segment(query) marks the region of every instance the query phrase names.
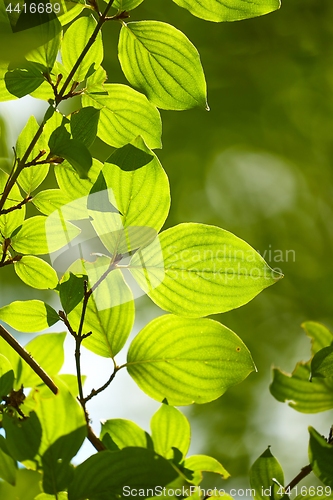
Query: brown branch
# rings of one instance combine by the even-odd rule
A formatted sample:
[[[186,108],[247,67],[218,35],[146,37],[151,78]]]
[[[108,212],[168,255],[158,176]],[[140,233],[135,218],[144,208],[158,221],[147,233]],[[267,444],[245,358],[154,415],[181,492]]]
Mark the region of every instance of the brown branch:
[[[32,369],[41,379],[45,384],[54,394],[58,394],[58,388],[53,381],[49,376],[43,369],[32,357],[19,343],[1,324],[0,327],[0,335],[19,355]]]
[[[28,195],[28,196],[16,205],[13,206],[7,209],[4,209],[0,210],[0,215],[4,215],[9,213],[13,211],[21,209],[23,206],[32,200],[32,196],[30,195]]]
[[[92,390],[90,394],[86,397],[84,398],[84,402],[85,404],[94,397],[106,389],[111,383],[115,377],[116,374],[119,369],[116,365],[114,369],[114,370],[107,382],[98,389],[97,390],[93,389]]]
[[[312,469],[312,468],[311,464],[306,465],[308,466],[303,467],[298,475],[284,488],[286,491],[290,491],[302,480],[308,475],[311,473]]]
[[[6,256],[6,253],[3,253],[3,256],[0,262],[0,267],[4,267],[8,265],[15,264],[13,263],[17,262],[22,259],[23,256],[21,255],[17,255],[12,258],[5,260]]]

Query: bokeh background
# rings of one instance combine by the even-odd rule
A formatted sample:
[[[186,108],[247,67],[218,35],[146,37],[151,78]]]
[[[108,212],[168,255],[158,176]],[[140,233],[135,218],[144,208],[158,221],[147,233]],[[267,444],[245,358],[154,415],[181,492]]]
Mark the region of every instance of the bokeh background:
[[[332,423],[332,412],[316,415],[303,415],[274,400],[269,391],[272,364],[290,372],[297,361],[309,358],[310,344],[300,326],[303,321],[314,320],[333,328],[332,303],[333,257],[333,5],[332,0],[284,0],[280,11],[260,18],[234,23],[215,24],[199,20],[169,0],[146,0],[132,14],[132,20],[153,19],[171,23],[186,34],[199,50],[207,79],[210,113],[197,109],[186,112],[162,112],[163,128],[163,148],[158,155],[170,179],[172,206],[165,228],[181,222],[193,221],[217,225],[244,239],[260,252],[271,266],[281,269],[286,277],[240,309],[214,317],[237,333],[252,351],[258,372],[214,402],[185,409],[193,428],[192,452],[210,454],[221,461],[233,476],[225,488],[248,486],[247,477],[250,464],[269,446],[284,467],[287,483],[307,462],[307,425],[312,424],[325,435]],[[150,417],[158,405],[140,392],[126,374],[120,373],[113,386],[92,405],[91,414],[98,431],[98,419],[119,417],[133,419],[148,430]],[[10,157],[10,149],[30,113],[39,116],[46,105],[28,97],[21,102],[0,104],[2,128],[0,157]],[[52,295],[29,290],[18,282],[10,269],[3,268],[0,277],[0,305],[19,298],[41,298],[52,301]],[[108,23],[104,32],[106,57],[104,63],[110,82],[126,83],[117,58],[118,24]],[[87,388],[103,383],[111,368],[108,363],[84,352],[83,369],[88,375]],[[161,311],[144,297],[138,300],[136,331]],[[109,156],[112,149],[97,139],[92,153],[102,161]],[[73,345],[69,338],[65,371],[72,370]],[[32,336],[18,335],[21,341],[25,342]],[[210,478],[209,487],[217,484]],[[81,455],[92,452],[88,447]]]

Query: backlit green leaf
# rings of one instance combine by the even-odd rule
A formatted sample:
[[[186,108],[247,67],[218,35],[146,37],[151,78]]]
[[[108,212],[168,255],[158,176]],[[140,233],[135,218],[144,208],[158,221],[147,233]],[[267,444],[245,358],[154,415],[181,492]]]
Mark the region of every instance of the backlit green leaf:
[[[138,90],[146,94],[149,100],[158,107],[164,109],[184,110],[199,106],[209,110],[206,98],[206,83],[198,51],[182,32],[168,24],[155,21],[141,21],[123,24],[119,42],[119,57],[122,69],[128,81]]]
[[[70,202],[72,200],[64,192],[59,189],[48,189],[39,192],[34,196],[32,202],[38,210],[42,213],[46,215],[50,215],[56,210],[60,209],[63,206]]]
[[[38,332],[51,326],[59,320],[59,316],[53,308],[44,302],[37,300],[29,300],[27,301],[16,301],[0,308],[0,319],[15,329],[24,332]]]
[[[217,460],[212,457],[204,455],[194,455],[186,458],[184,463],[184,467],[194,472],[193,478],[191,482],[197,485],[201,482],[203,477],[202,472],[212,472],[220,475],[223,479],[227,479],[230,475],[222,465]]]
[[[68,500],[83,500],[87,498],[114,500],[128,491],[129,496],[132,489],[144,489],[165,486],[177,477],[177,472],[168,461],[151,450],[140,448],[131,447],[118,451],[111,452],[107,450],[93,455],[75,469],[74,475],[74,479],[69,488],[68,495]]]
[[[59,492],[58,491],[57,496],[53,495],[50,495],[46,493],[42,493],[36,496],[34,500],[68,500],[68,496],[67,492]]]
[[[0,397],[8,395],[13,388],[14,380],[14,372],[12,366],[10,362],[4,355],[0,354]]]
[[[195,16],[207,20],[217,22],[232,21],[236,21],[244,19],[251,18],[267,14],[280,8],[281,4],[280,0],[172,0],[178,5],[190,11]]]
[[[35,360],[47,373],[51,377],[58,374],[64,362],[64,351],[63,346],[66,335],[66,333],[54,333],[50,334],[43,334],[36,337],[25,346],[25,348]],[[21,382],[26,387],[34,387],[41,384],[42,382],[39,376],[32,370],[28,364],[24,362],[22,365],[22,370],[18,382]]]
[[[80,178],[84,179],[88,179],[88,172],[92,165],[92,158],[90,153],[86,146],[82,143],[75,139],[68,139],[60,142],[52,148],[52,153],[58,156],[67,160],[79,174]]]
[[[142,3],[144,1],[142,0],[115,0],[113,4],[111,5],[115,8],[121,11],[128,11],[132,10]]]
[[[0,493],[1,497],[7,500],[35,500],[36,495],[40,492],[40,483],[42,476],[41,474],[32,470],[24,469],[18,469],[16,476],[16,486],[14,487],[7,483],[1,482],[0,485]]]
[[[314,473],[325,485],[333,488],[333,472],[332,468],[333,456],[333,446],[326,441],[313,427],[309,427],[310,438],[309,445],[309,457],[311,466]]]
[[[15,486],[16,481],[17,465],[13,458],[9,455],[7,447],[5,438],[2,436],[0,436],[0,478],[5,480],[8,483]]]
[[[286,402],[294,409],[303,413],[315,413],[327,410],[333,408],[333,383],[331,379],[326,379],[314,378],[310,383],[310,368],[309,363],[299,363],[291,375],[284,372],[276,368],[273,371],[273,381],[270,387],[271,394],[280,402]]]
[[[60,3],[61,7],[60,14],[58,18],[62,25],[64,26],[69,23],[79,15],[86,5],[85,0],[57,0],[57,3]]]
[[[283,494],[278,494],[279,487],[273,479],[275,479],[283,488],[284,484],[284,476],[283,471],[278,461],[272,454],[269,447],[268,447],[264,453],[255,461],[250,470],[250,481],[251,487],[255,492],[254,500],[275,500],[283,497]]]
[[[46,262],[39,258],[32,256],[23,256],[19,261],[15,262],[14,267],[16,273],[24,283],[34,288],[41,289],[52,289],[56,287],[58,283],[58,278],[56,273],[54,269]]]
[[[140,134],[149,148],[153,149],[161,147],[161,134],[162,130],[161,119],[158,110],[149,102],[145,96],[125,85],[113,84],[105,84],[103,87],[106,93],[100,92],[90,92],[82,96],[82,106],[92,106],[101,110],[98,128],[98,137],[108,144],[117,148],[119,148],[130,142]]]
[[[52,218],[48,218],[41,216],[32,217],[24,221],[18,232],[16,232],[12,239],[12,245],[15,250],[20,253],[25,254],[41,255],[53,252],[65,246],[80,233],[80,229],[68,222],[63,220],[60,216],[56,214]]]
[[[130,263],[130,271],[140,286],[158,306],[167,311],[190,317],[198,317],[227,311],[241,306],[247,303],[265,288],[275,283],[282,275],[272,270],[258,253],[248,244],[231,233],[217,227],[200,224],[188,223],[173,227],[161,233],[155,242],[134,255]]]
[[[147,448],[150,436],[142,429],[138,425],[131,421],[123,419],[110,419],[103,423],[102,426],[100,438],[109,449],[112,450],[122,449],[128,447],[140,447]]]
[[[57,56],[61,41],[61,25],[56,17],[47,22],[41,23],[39,28],[40,32],[40,41],[42,42],[38,47],[31,51],[26,55],[26,59],[32,62],[38,63],[44,66],[46,70],[51,70],[55,62]]]
[[[71,70],[78,59],[94,31],[96,27],[97,23],[93,16],[86,16],[78,19],[69,27],[64,36],[61,49],[62,61],[65,68],[69,71]],[[84,58],[79,68],[73,76],[73,80],[79,82],[83,81],[87,76],[97,69],[103,60],[103,45],[101,32],[99,31],[93,44]]]
[[[330,330],[320,323],[308,321],[309,322],[304,322],[301,326],[305,331],[306,335],[311,339],[311,352],[313,356],[320,350],[330,345],[333,341],[333,335]]]
[[[113,358],[123,347],[131,331],[134,320],[134,305],[131,292],[124,281],[123,277],[120,270],[113,270],[102,281],[90,297],[86,311],[84,327],[86,333],[91,331],[92,335],[83,340],[83,346],[101,356]],[[110,259],[101,256],[95,263],[83,262],[78,263],[82,268],[81,274],[88,275],[89,287],[93,286],[109,268]],[[82,308],[82,302],[69,313],[69,319],[75,330],[78,329],[80,321]],[[76,274],[78,274],[79,269],[72,266],[70,270]]]
[[[144,392],[158,401],[162,401],[166,398],[170,405],[187,405],[195,402],[200,404],[215,400],[219,397],[230,387],[244,380],[255,368],[250,353],[242,341],[230,330],[216,321],[204,319],[188,319],[170,315],[164,315],[152,321],[145,327],[141,331],[132,342],[128,352],[127,368],[130,375]]]
[[[92,166],[89,171],[89,179],[82,179],[69,163],[65,161],[62,165],[55,166],[55,173],[58,184],[63,193],[72,200],[75,200],[88,195],[100,172],[103,166],[103,164],[96,159],[93,159]]]
[[[8,91],[6,85],[5,80],[5,76],[8,70],[8,62],[2,61],[0,61],[0,102],[17,99],[17,97]]]
[[[154,450],[161,455],[168,459],[172,459],[174,455],[174,451],[173,448],[177,448],[182,454],[183,458],[185,457],[189,449],[191,433],[190,425],[186,417],[177,409],[166,404],[163,404],[153,416],[150,424],[152,432],[152,437],[154,445]]]

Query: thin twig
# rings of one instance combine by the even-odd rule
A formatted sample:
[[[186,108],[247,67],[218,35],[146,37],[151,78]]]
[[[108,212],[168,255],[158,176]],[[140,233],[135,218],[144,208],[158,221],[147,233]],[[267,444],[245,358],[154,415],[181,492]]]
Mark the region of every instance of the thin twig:
[[[16,205],[13,206],[7,209],[4,209],[0,210],[0,215],[4,215],[9,213],[13,211],[21,209],[22,207],[32,200],[32,196],[30,195],[29,195]]]
[[[312,468],[311,464],[306,465],[308,466],[303,467],[298,475],[284,488],[286,491],[290,491],[302,480],[308,475],[311,473],[312,469]]]
[[[0,327],[0,335],[17,353],[24,360],[49,388],[54,394],[58,394],[58,388],[49,376],[43,369],[32,357],[19,343],[1,324]]]
[[[115,377],[116,374],[119,369],[116,365],[114,369],[114,370],[107,382],[98,389],[97,390],[93,389],[92,390],[90,394],[86,397],[84,398],[84,402],[85,404],[94,397],[106,389],[111,383]]]

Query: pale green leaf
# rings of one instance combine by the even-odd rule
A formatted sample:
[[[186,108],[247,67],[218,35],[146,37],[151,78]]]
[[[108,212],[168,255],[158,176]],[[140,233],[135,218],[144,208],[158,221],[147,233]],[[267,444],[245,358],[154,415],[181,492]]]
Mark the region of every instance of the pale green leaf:
[[[0,102],[8,101],[17,99],[17,97],[8,91],[6,85],[5,80],[5,76],[8,70],[8,65],[9,63],[4,61],[0,61]]]
[[[16,379],[18,378],[20,373],[21,373],[22,367],[22,360],[20,357],[12,347],[1,337],[0,338],[0,351],[2,355],[6,357],[10,364],[14,372],[14,375]],[[14,388],[15,390],[19,389],[15,380],[15,384]]]
[[[333,335],[327,327],[317,322],[313,322],[309,321],[305,322],[301,325],[304,330],[306,334],[311,340],[311,352],[313,356],[319,351],[325,347],[329,346],[333,341]]]
[[[59,320],[59,316],[53,308],[47,304],[39,300],[29,300],[27,301],[15,301],[0,308],[0,319],[15,329],[24,332],[38,332],[51,326]]]
[[[256,500],[276,500],[282,498],[285,494],[277,494],[280,488],[279,485],[284,486],[284,476],[283,471],[278,461],[272,454],[269,447],[265,451],[253,464],[250,471],[250,484],[255,493],[254,498]],[[280,485],[276,484],[275,479]]]
[[[25,349],[30,353],[33,358],[47,373],[51,377],[58,374],[64,362],[64,351],[63,346],[66,335],[66,333],[53,333],[51,334],[43,334],[36,337],[25,346]],[[34,387],[42,384],[42,380],[40,378],[25,361],[22,365],[22,370],[18,382],[21,382],[26,387]]]
[[[67,161],[55,167],[55,173],[58,184],[60,188],[72,201],[88,195],[100,172],[104,164],[93,158],[92,166],[89,171],[89,179],[81,179],[76,171],[71,166]]]
[[[20,253],[25,254],[41,255],[53,252],[64,247],[80,233],[80,229],[68,222],[63,220],[61,214],[54,213],[51,217],[47,218],[43,216],[38,216],[32,217],[24,221],[20,229],[15,234],[12,239],[12,245],[15,250]]]
[[[131,11],[143,2],[143,0],[115,0],[113,4],[111,5],[115,8],[121,11]]]
[[[0,436],[0,478],[5,480],[5,481],[13,486],[15,486],[16,481],[17,467],[16,461],[9,455],[6,444],[6,439],[2,436]],[[1,493],[1,488],[0,491]]]
[[[86,4],[85,0],[57,0],[61,7],[60,10],[60,15],[57,16],[62,25],[64,26],[69,23],[79,15],[82,11],[85,8]]]
[[[18,469],[16,476],[16,487],[12,486],[8,483],[0,482],[0,497],[6,500],[35,500],[36,495],[40,492],[40,482],[42,477],[41,474],[32,470],[24,469]]]
[[[100,438],[110,450],[122,449],[128,447],[140,447],[147,448],[149,441],[149,435],[135,423],[131,421],[123,419],[111,419],[102,423],[102,426]]]
[[[71,71],[71,70],[78,59],[94,31],[96,27],[97,23],[93,16],[86,16],[78,19],[69,27],[64,36],[61,48],[62,62],[67,71]],[[84,58],[79,68],[75,73],[72,80],[79,82],[83,81],[87,76],[97,69],[102,62],[104,57],[103,50],[102,36],[100,30],[93,44]]]
[[[14,269],[16,273],[24,283],[34,288],[41,289],[52,289],[56,287],[58,283],[58,278],[56,273],[54,269],[46,262],[41,259],[34,256],[23,256],[19,261],[14,262]]]
[[[68,496],[67,492],[59,492],[58,491],[57,496],[53,495],[50,495],[46,493],[42,493],[36,496],[34,500],[68,500]]]
[[[241,382],[255,369],[250,353],[245,345],[236,334],[216,321],[205,319],[188,319],[170,315],[164,315],[152,321],[145,327],[141,331],[132,342],[128,352],[127,367],[129,374],[146,394],[159,401],[166,399],[170,405],[188,405],[195,402],[200,404],[215,400],[219,397],[230,387]]]
[[[90,92],[82,96],[82,106],[92,106],[101,110],[98,128],[98,137],[108,144],[117,148],[121,147],[130,142],[139,135],[141,135],[148,147],[154,149],[161,147],[161,134],[162,130],[161,119],[158,110],[149,102],[145,96],[127,86],[118,84],[105,84],[103,87],[105,92]]]
[[[42,213],[46,215],[50,215],[55,211],[59,209],[70,202],[71,198],[63,191],[59,189],[48,189],[39,192],[33,197],[32,202],[38,210]]]
[[[305,413],[315,413],[328,410],[333,408],[333,381],[329,379],[314,378],[310,383],[310,367],[309,363],[299,363],[291,375],[276,368],[273,371],[273,381],[269,388],[271,393],[279,402],[287,402],[291,407],[300,412]]]
[[[206,83],[198,51],[182,32],[168,24],[156,21],[142,21],[123,24],[119,41],[119,59],[124,73],[128,81],[138,90],[144,93],[155,106],[163,109],[184,110],[199,106],[209,110],[206,95]]]
[[[242,240],[229,232],[217,227],[193,223],[187,223],[173,227],[161,233],[155,242],[135,254],[130,263],[130,271],[140,286],[158,306],[167,311],[190,317],[197,317],[224,312],[241,306],[247,303],[265,288],[275,283],[282,275],[272,270],[260,255],[252,247]]]
[[[92,335],[83,340],[83,346],[101,356],[113,358],[123,347],[130,333],[133,326],[135,310],[131,292],[125,282],[120,270],[114,270],[107,274],[110,264],[110,258],[100,257],[93,263],[80,261],[71,266],[70,271],[76,274],[87,275],[90,288],[96,284],[106,272],[105,277],[93,292],[89,300],[86,312],[84,326],[86,333],[91,331]],[[72,310],[69,315],[69,319],[75,330],[78,329],[80,321],[82,308],[82,302]],[[78,267],[81,266],[81,274]]]
[[[230,475],[222,465],[222,464],[212,457],[204,455],[194,455],[185,459],[184,467],[194,472],[193,479],[192,477],[191,482],[197,485],[201,482],[203,477],[202,472],[211,472],[220,475],[222,479],[227,479]]]
[[[129,496],[132,489],[145,489],[165,486],[177,477],[177,472],[168,461],[151,450],[142,448],[131,447],[118,451],[105,451],[93,455],[75,469],[74,479],[69,488],[68,495],[68,500],[82,500],[88,498],[111,500],[118,498],[122,494],[126,497],[126,491]]]
[[[152,438],[154,445],[154,450],[161,455],[168,459],[172,459],[174,455],[174,451],[173,448],[177,448],[181,453],[183,458],[185,457],[189,449],[191,433],[190,425],[186,417],[177,409],[166,404],[162,404],[158,411],[152,417],[150,424],[152,432]]]
[[[151,228],[158,232],[164,224],[170,208],[170,192],[168,178],[158,159],[152,151],[146,147],[140,136],[133,141],[131,145],[126,146],[121,150],[115,152],[107,161],[102,171],[107,187],[112,189],[114,198],[111,203],[115,202],[116,207],[122,215],[121,220],[123,227],[136,226],[143,226]],[[147,158],[148,163],[140,168],[136,168],[130,171],[126,171],[113,163],[113,159],[118,163],[135,164],[136,158],[141,159],[142,152],[151,156]]]
[[[2,236],[5,238],[9,238],[17,227],[21,226],[25,218],[26,208],[24,204],[21,209],[11,211],[6,214],[0,215],[0,240],[2,240]],[[9,199],[7,198],[3,208],[7,210],[19,204],[23,199],[19,188],[16,183],[12,188]],[[0,169],[0,193],[2,193],[9,176],[4,171]]]
[[[25,56],[28,61],[35,62],[40,64],[45,67],[45,71],[51,70],[56,60],[61,41],[61,25],[56,17],[47,22],[41,23],[39,28],[40,32],[40,45],[36,48],[31,51]]]
[[[217,22],[232,21],[236,21],[264,15],[279,9],[281,4],[279,0],[172,0],[178,5],[188,10],[195,16],[205,20]]]
[[[44,165],[31,166],[24,169],[18,177],[18,182],[24,191],[29,194],[39,186],[45,178],[49,169],[49,164],[42,164]],[[34,116],[31,116],[21,133],[16,144],[16,154],[18,158],[22,158],[24,155],[39,128],[39,126]],[[42,150],[44,153],[40,159],[44,161],[47,155],[48,147],[47,142],[43,134],[42,135],[27,158],[27,162],[29,162],[36,158]]]
[[[310,438],[309,445],[309,457],[311,466],[314,473],[325,485],[333,488],[333,472],[332,468],[333,456],[333,446],[326,441],[313,427],[309,427]]]
[[[4,396],[8,395],[13,388],[14,380],[14,373],[13,368],[9,360],[2,354],[0,354],[0,399]]]

